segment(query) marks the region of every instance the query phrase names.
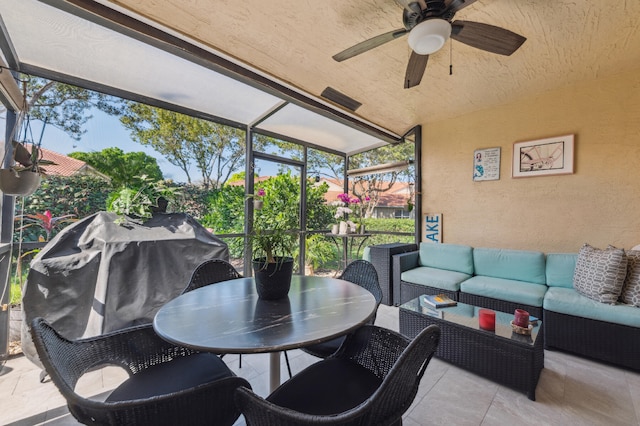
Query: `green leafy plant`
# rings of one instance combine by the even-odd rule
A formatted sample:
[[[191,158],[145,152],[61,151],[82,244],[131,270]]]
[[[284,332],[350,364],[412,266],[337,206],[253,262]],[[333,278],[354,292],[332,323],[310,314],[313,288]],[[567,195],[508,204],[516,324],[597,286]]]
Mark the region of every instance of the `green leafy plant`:
[[[121,216],[117,222],[121,224],[127,222],[125,216],[143,219],[147,219],[151,217],[155,208],[158,208],[159,201],[163,199],[168,202],[177,196],[178,188],[169,186],[163,181],[156,181],[144,175],[139,178],[142,183],[140,189],[135,189],[127,187],[122,188],[114,193],[108,201],[108,205],[107,210],[115,213]]]
[[[260,210],[254,210],[254,217],[253,228],[249,236],[252,248],[253,259],[265,258],[267,263],[276,263],[276,260],[286,257],[293,257],[298,245],[298,216],[295,211],[300,202],[294,198],[299,198],[299,192],[296,180],[288,174],[283,174],[267,180],[261,183],[264,193],[261,197],[264,203]]]
[[[328,262],[335,260],[335,250],[334,245],[330,242],[322,234],[313,234],[306,239],[306,264],[311,267],[311,274],[322,266]]]

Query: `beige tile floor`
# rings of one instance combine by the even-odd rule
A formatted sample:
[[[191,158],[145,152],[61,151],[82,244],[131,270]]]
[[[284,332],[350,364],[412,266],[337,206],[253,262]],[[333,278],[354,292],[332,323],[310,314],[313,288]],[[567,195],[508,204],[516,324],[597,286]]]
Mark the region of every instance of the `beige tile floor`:
[[[635,373],[554,351],[545,351],[545,364],[536,393],[537,401],[531,401],[523,394],[496,384],[436,359],[432,360],[425,373],[417,398],[403,418],[406,426],[423,425],[640,425],[640,373]],[[0,373],[0,425],[76,425],[76,421],[68,412],[64,400],[50,380],[43,384],[39,382],[39,369],[21,355],[8,360]],[[268,383],[268,355],[243,355],[242,368],[238,368],[238,356],[228,355],[224,359],[235,372],[248,379],[256,392],[266,396]],[[104,394],[117,385],[125,376],[117,368],[113,367],[85,375],[79,386],[79,392],[87,396]],[[381,305],[378,315],[377,324],[394,330],[398,330],[398,309]],[[289,355],[294,372],[318,360],[300,351],[290,351]],[[283,364],[283,381],[287,374]],[[241,417],[236,424],[244,425]]]

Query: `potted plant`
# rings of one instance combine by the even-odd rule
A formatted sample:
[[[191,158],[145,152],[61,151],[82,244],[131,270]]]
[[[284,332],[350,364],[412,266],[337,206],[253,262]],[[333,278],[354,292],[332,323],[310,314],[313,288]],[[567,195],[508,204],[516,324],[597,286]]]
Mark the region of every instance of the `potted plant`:
[[[117,223],[122,225],[132,218],[143,220],[151,218],[154,213],[158,213],[165,212],[169,202],[179,195],[179,191],[175,188],[168,186],[165,181],[155,181],[146,175],[139,176],[140,185],[138,189],[123,187],[110,195],[107,210],[121,216],[117,219]]]
[[[41,151],[37,145],[33,144],[31,154],[24,145],[14,140],[13,143],[14,161],[21,165],[14,165],[7,169],[0,169],[0,189],[5,195],[22,196],[29,196],[37,189],[41,181],[41,175],[45,173],[41,165],[54,165],[55,163],[49,160],[43,160]]]
[[[253,228],[250,234],[250,241],[252,249],[252,262],[258,295],[262,299],[271,300],[285,297],[289,291],[294,264],[293,255],[297,246],[297,233],[292,230],[294,226],[282,211],[276,211],[274,206],[271,210],[267,204],[263,209],[254,211],[254,219]]]

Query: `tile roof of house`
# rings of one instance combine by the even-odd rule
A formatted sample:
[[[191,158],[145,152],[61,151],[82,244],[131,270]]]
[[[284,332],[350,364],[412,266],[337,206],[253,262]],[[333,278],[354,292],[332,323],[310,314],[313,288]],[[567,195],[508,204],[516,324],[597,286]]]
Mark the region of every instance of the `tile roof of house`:
[[[376,207],[402,207],[406,205],[409,194],[409,184],[405,182],[395,182],[389,190],[381,193]],[[329,189],[325,195],[325,199],[330,203],[338,200],[337,196],[342,193],[344,193],[343,186],[343,180],[331,178],[322,178],[320,182],[325,182],[329,185]]]
[[[85,173],[89,172],[97,174],[95,170],[90,166],[86,162],[72,158],[44,148],[40,148],[42,155],[41,160],[48,160],[54,162],[56,165],[45,165],[41,166],[44,170],[46,175],[59,176],[71,176],[80,173]],[[30,144],[25,144],[26,148],[31,152],[31,148]]]

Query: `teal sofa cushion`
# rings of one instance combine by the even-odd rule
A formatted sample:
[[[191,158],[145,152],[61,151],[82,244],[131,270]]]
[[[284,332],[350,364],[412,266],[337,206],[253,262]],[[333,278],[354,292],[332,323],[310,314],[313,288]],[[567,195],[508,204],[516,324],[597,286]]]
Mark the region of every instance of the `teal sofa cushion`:
[[[431,287],[439,288],[445,290],[456,291],[460,290],[460,283],[470,278],[471,275],[460,272],[422,266],[417,267],[401,273],[401,280],[404,281],[416,284],[420,284]]]
[[[475,248],[473,251],[473,258],[475,275],[514,280],[543,285],[546,283],[545,268],[545,256],[543,252],[487,248]]]
[[[545,293],[548,290],[546,286],[514,280],[477,275],[461,283],[460,290],[465,293],[506,301],[538,307],[542,307]]]
[[[370,250],[370,246],[366,246],[363,251],[362,258],[362,259],[370,262],[371,260]]]
[[[469,246],[451,244],[421,243],[419,251],[419,261],[421,266],[442,269],[459,272],[470,275],[474,274],[473,253],[473,248]]]
[[[556,287],[573,288],[573,279],[575,267],[576,266],[577,254],[573,253],[548,253],[546,259],[546,285],[549,287]]]
[[[612,305],[596,301],[580,294],[574,289],[559,287],[550,287],[545,295],[543,307],[546,310],[568,315],[635,327],[640,327],[640,309],[636,307],[620,304],[616,305]]]

